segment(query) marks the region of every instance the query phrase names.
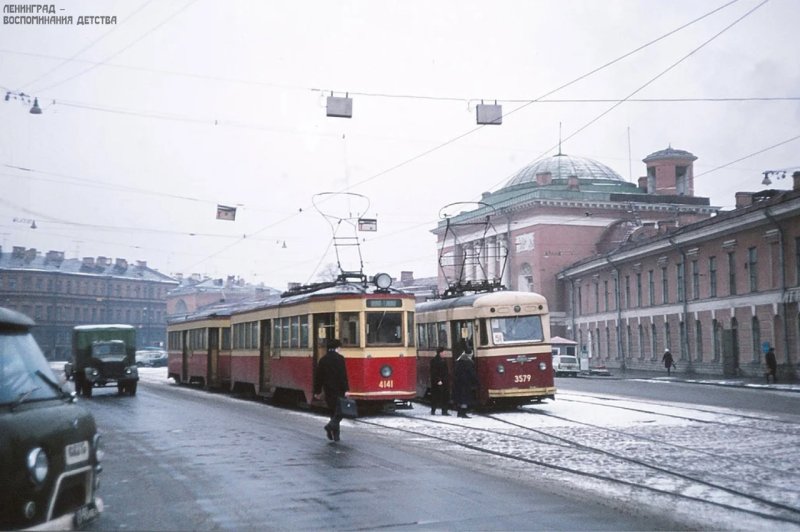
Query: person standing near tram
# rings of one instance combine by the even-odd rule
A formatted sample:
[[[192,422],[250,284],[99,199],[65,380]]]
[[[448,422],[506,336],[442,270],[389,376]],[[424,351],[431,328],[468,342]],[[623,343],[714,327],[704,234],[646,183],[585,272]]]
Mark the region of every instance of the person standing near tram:
[[[441,356],[445,349],[444,347],[437,347],[435,356],[431,359],[430,368],[431,411],[431,415],[435,414],[437,408],[441,408],[442,415],[449,415],[448,409],[449,397],[449,388],[448,369],[446,361]]]
[[[324,426],[328,440],[340,441],[340,424],[342,416],[338,407],[339,398],[348,396],[349,386],[344,356],[338,351],[342,344],[338,339],[332,338],[327,341],[327,350],[325,354],[318,362],[314,387],[314,398],[319,400],[323,391],[326,404],[331,413],[329,423]]]
[[[468,352],[464,351],[458,358],[455,363],[454,376],[454,400],[458,407],[457,417],[464,418],[469,418],[467,411],[474,401],[479,382],[474,362]]]

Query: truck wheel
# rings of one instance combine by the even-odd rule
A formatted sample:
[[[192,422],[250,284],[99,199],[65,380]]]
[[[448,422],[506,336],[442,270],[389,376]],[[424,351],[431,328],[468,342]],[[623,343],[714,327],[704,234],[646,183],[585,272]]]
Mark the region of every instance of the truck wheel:
[[[90,381],[86,381],[86,379],[83,383],[83,395],[88,398],[92,398],[93,387],[93,383]]]
[[[136,395],[137,385],[139,383],[135,382],[133,382],[128,385],[128,390],[131,396],[135,396]]]
[[[117,386],[118,394],[121,395],[125,393],[126,389],[125,385],[122,383],[118,383]]]

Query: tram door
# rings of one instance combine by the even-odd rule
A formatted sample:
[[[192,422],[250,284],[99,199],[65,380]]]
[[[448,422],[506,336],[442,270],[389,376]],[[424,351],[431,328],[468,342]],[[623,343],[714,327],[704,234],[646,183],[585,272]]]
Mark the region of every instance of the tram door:
[[[313,369],[315,374],[318,360],[326,353],[326,345],[327,339],[335,337],[335,317],[334,313],[325,313],[323,314],[314,314],[312,319],[313,329]]]
[[[208,328],[208,363],[207,370],[206,387],[215,387],[218,383],[219,350],[219,328],[213,327]]]
[[[472,321],[465,320],[459,321],[451,321],[451,328],[452,350],[454,361],[465,351],[473,356],[474,339],[473,336],[474,331]]]
[[[271,357],[271,334],[272,330],[270,320],[262,320],[260,323],[260,334],[261,342],[259,354],[260,364],[260,378],[259,393],[268,393],[271,387],[271,367],[270,363]]]
[[[182,331],[182,340],[181,344],[182,348],[181,380],[182,384],[188,381],[188,374],[189,352],[189,331]]]

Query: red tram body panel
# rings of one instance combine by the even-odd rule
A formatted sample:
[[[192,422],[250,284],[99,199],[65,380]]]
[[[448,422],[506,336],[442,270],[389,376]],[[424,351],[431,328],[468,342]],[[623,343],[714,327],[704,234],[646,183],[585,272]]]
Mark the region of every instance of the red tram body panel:
[[[184,317],[171,319],[168,325],[168,377],[173,379],[178,383],[194,383],[210,388],[228,389],[231,381],[230,314],[229,309],[215,307]]]
[[[554,373],[552,367],[549,314],[546,299],[539,294],[527,292],[498,291],[487,293],[478,293],[421,303],[416,306],[418,358],[416,394],[421,398],[429,394],[430,361],[439,345],[448,349],[445,358],[452,374],[454,360],[464,351],[471,353],[478,374],[479,384],[475,399],[479,406],[518,405],[555,397]]]

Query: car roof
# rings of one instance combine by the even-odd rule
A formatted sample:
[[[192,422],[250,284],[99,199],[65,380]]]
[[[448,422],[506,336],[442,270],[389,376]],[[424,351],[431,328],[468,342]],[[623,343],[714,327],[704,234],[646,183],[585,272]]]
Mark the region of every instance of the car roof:
[[[26,330],[35,325],[35,322],[27,316],[19,312],[6,308],[0,307],[0,329]]]

